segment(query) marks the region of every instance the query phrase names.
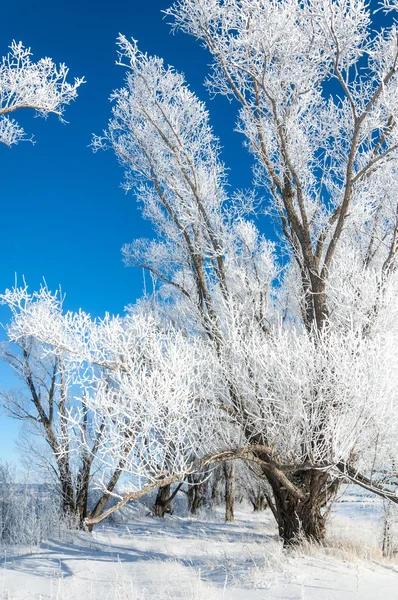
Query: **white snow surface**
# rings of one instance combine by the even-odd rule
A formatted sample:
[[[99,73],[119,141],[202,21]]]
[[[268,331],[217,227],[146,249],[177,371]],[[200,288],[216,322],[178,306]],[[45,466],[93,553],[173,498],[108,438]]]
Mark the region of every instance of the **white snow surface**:
[[[146,515],[141,504],[123,516],[128,522],[100,527],[93,533],[71,532],[63,536],[62,541],[50,539],[38,548],[7,548],[2,550],[0,578],[0,600],[264,600],[288,599],[351,600],[398,600],[398,559],[384,559],[379,548],[381,536],[380,503],[371,499],[351,495],[336,504],[330,519],[328,545],[324,548],[308,546],[295,550],[284,550],[277,537],[274,521],[269,511],[256,514],[238,505],[234,524],[223,524],[222,513],[203,513],[198,519],[167,516],[163,521]]]

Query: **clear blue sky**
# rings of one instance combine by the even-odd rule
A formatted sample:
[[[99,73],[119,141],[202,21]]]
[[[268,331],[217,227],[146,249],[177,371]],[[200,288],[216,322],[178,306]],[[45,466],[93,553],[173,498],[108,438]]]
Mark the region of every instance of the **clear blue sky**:
[[[31,289],[37,288],[44,277],[51,290],[61,286],[66,295],[66,307],[72,309],[80,307],[98,317],[105,312],[120,313],[126,304],[134,302],[142,291],[142,272],[123,266],[119,249],[127,241],[151,234],[148,224],[142,220],[132,195],[127,195],[119,188],[123,173],[112,152],[93,154],[89,146],[92,133],[100,133],[106,126],[110,113],[109,94],[123,83],[124,69],[115,65],[116,53],[115,41],[119,32],[138,39],[141,49],[160,56],[183,72],[195,91],[207,102],[209,97],[202,85],[210,58],[194,40],[181,34],[174,36],[160,11],[171,4],[166,0],[121,0],[111,5],[109,1],[69,0],[64,2],[51,0],[21,0],[2,3],[0,26],[0,56],[4,55],[13,38],[32,48],[33,60],[49,55],[55,62],[65,62],[70,69],[70,76],[85,76],[87,83],[81,87],[78,99],[66,109],[67,126],[51,116],[45,121],[28,111],[14,115],[35,138],[35,144],[21,143],[11,149],[0,145],[0,192],[1,210],[0,263],[0,290],[13,286],[15,274],[20,278],[24,276]],[[242,138],[232,131],[237,110],[223,99],[210,102],[213,124],[225,147],[224,160],[231,169],[231,183],[235,188],[250,184],[250,159],[242,148]],[[0,459],[17,460],[13,444],[20,424],[3,416],[0,420]],[[0,386],[8,387],[14,383],[5,365],[0,365]],[[0,307],[0,321],[4,323],[9,317],[6,307]]]

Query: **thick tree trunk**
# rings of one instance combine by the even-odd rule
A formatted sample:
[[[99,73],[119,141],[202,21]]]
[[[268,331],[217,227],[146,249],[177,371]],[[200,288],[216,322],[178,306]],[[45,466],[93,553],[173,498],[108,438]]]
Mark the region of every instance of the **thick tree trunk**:
[[[61,481],[62,493],[62,509],[64,517],[69,517],[75,515],[74,491],[72,486],[67,482]]]
[[[322,510],[326,504],[325,486],[329,476],[323,472],[314,470],[303,473],[295,474],[295,479],[302,481],[294,481],[304,495],[304,499],[299,499],[289,491],[278,481],[272,477],[268,478],[273,491],[274,503],[279,534],[286,546],[297,544],[302,538],[318,543],[323,543],[325,536],[325,520]]]
[[[285,545],[292,545],[299,542],[302,538],[319,543],[323,543],[325,536],[325,522],[321,510],[321,503],[315,498],[308,497],[305,501],[298,501],[290,496],[288,493],[283,493],[275,502],[278,515],[278,522],[279,534]]]
[[[157,497],[155,503],[152,508],[156,516],[164,517],[165,513],[173,514],[172,502],[183,485],[184,480],[177,485],[171,494],[171,484],[166,485],[158,488]]]
[[[76,510],[79,521],[79,529],[85,529],[85,521],[88,516],[88,488],[85,488],[82,492],[78,499],[76,506]]]
[[[235,487],[235,465],[233,461],[223,462],[224,475],[225,477],[225,518],[226,522],[233,522],[234,518]]]
[[[167,485],[159,488],[157,494],[156,498],[155,503],[152,508],[155,516],[164,518],[165,513],[172,513],[171,485]]]

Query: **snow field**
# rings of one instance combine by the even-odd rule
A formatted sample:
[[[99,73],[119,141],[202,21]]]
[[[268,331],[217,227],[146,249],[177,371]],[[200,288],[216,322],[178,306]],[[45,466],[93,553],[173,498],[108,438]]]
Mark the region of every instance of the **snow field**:
[[[276,535],[274,523],[269,511],[257,514],[251,513],[249,508],[238,508],[236,522],[228,525],[222,522],[222,514],[203,514],[199,519],[172,517],[161,520],[146,516],[137,516],[128,523],[100,527],[93,534],[69,532],[62,540],[49,540],[37,548],[3,548],[0,582],[0,600],[274,600],[279,599],[304,600],[398,600],[398,561],[383,559],[380,547],[381,524],[380,519],[380,504],[370,499],[348,496],[337,504],[330,518],[328,547],[322,548],[307,543],[293,551],[284,551]]]

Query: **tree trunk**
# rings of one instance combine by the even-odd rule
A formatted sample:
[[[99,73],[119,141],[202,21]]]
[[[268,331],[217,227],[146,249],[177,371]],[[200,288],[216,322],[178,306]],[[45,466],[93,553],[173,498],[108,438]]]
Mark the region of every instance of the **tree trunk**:
[[[171,484],[165,486],[158,489],[157,496],[154,504],[152,508],[155,516],[164,518],[165,513],[172,513],[172,503],[171,505],[172,500],[170,490],[171,492]]]
[[[191,514],[196,515],[200,508],[204,505],[206,501],[206,497],[208,482],[208,480],[203,481],[203,474],[200,473],[196,475],[188,475],[188,503]]]
[[[267,502],[265,497],[262,491],[258,491],[256,495],[253,495],[251,499],[251,503],[253,507],[254,512],[264,511],[267,506]]]
[[[85,529],[85,521],[88,516],[88,488],[85,488],[79,496],[78,500],[76,504],[76,508],[77,516],[79,520],[79,529]]]
[[[84,530],[85,524],[85,520],[88,515],[88,497],[90,478],[90,469],[88,465],[84,465],[79,473],[78,480],[77,490],[76,507],[76,511],[79,521],[79,528]]]
[[[213,478],[211,492],[211,500],[212,506],[219,506],[222,501],[222,474],[223,470],[221,465],[216,467],[213,473]]]
[[[109,482],[106,490],[98,501],[94,509],[90,515],[87,512],[87,516],[90,516],[90,518],[95,518],[99,516],[106,505],[112,493],[115,488],[120,477],[123,471],[122,469],[124,465],[124,460],[121,460],[118,467],[113,474]],[[87,531],[92,532],[94,525],[90,524]]]
[[[325,536],[325,520],[322,510],[326,504],[327,497],[325,493],[325,486],[327,486],[328,475],[321,471],[313,471],[295,474],[295,478],[301,482],[295,481],[304,495],[304,499],[299,499],[272,477],[268,477],[273,493],[279,534],[283,541],[285,546],[290,546],[296,544],[303,538],[318,543],[323,543]]]
[[[69,517],[75,515],[75,511],[76,509],[75,504],[74,489],[68,463],[64,460],[58,462],[59,473],[59,477],[61,485],[62,501],[62,508],[64,516]]]
[[[226,522],[233,522],[234,518],[235,487],[235,465],[233,461],[223,462],[224,475],[225,477],[225,518]]]

